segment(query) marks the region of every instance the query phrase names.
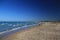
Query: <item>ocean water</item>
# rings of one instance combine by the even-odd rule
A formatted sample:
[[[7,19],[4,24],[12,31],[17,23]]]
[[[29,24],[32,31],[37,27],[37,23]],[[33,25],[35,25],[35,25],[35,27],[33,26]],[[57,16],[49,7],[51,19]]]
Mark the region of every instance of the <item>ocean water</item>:
[[[0,22],[0,32],[3,32],[9,30],[20,27],[25,26],[36,24],[38,23],[35,22]]]

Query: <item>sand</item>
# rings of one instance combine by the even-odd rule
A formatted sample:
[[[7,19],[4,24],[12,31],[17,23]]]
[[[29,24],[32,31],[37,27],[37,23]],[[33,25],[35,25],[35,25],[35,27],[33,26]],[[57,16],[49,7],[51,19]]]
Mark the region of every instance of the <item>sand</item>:
[[[55,23],[47,22],[45,23],[41,23],[43,24],[33,27],[29,28],[25,30],[20,31],[7,36],[4,37],[0,40],[60,40],[60,23]]]

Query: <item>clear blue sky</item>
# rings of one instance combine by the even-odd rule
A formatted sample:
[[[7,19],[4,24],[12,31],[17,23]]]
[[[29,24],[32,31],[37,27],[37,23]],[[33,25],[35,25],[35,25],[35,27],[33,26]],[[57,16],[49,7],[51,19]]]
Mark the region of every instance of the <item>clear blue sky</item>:
[[[60,19],[59,15],[60,16],[59,12],[60,13],[59,9],[60,11],[60,6],[59,3],[60,5],[59,1],[54,0],[56,1],[49,0],[51,1],[47,1],[41,0],[43,1],[39,0],[0,0],[0,21],[24,21],[37,20],[59,20]]]

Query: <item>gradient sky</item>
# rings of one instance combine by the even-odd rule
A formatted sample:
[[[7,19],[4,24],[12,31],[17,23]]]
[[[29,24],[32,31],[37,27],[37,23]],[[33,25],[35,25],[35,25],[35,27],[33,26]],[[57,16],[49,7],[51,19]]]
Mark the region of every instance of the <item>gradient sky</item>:
[[[59,20],[60,19],[59,15],[60,17],[60,5],[59,1],[53,0],[55,1],[51,0],[46,1],[42,0],[0,0],[0,21],[28,21],[32,20],[30,21],[37,20]]]

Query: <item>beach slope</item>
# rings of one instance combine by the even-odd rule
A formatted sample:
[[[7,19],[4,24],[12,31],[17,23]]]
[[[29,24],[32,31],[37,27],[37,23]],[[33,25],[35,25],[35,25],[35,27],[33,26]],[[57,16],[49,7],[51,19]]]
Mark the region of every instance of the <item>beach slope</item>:
[[[60,23],[56,23],[46,22],[47,23],[43,23],[37,26],[26,29],[12,34],[4,37],[3,36],[2,40],[60,40]]]

